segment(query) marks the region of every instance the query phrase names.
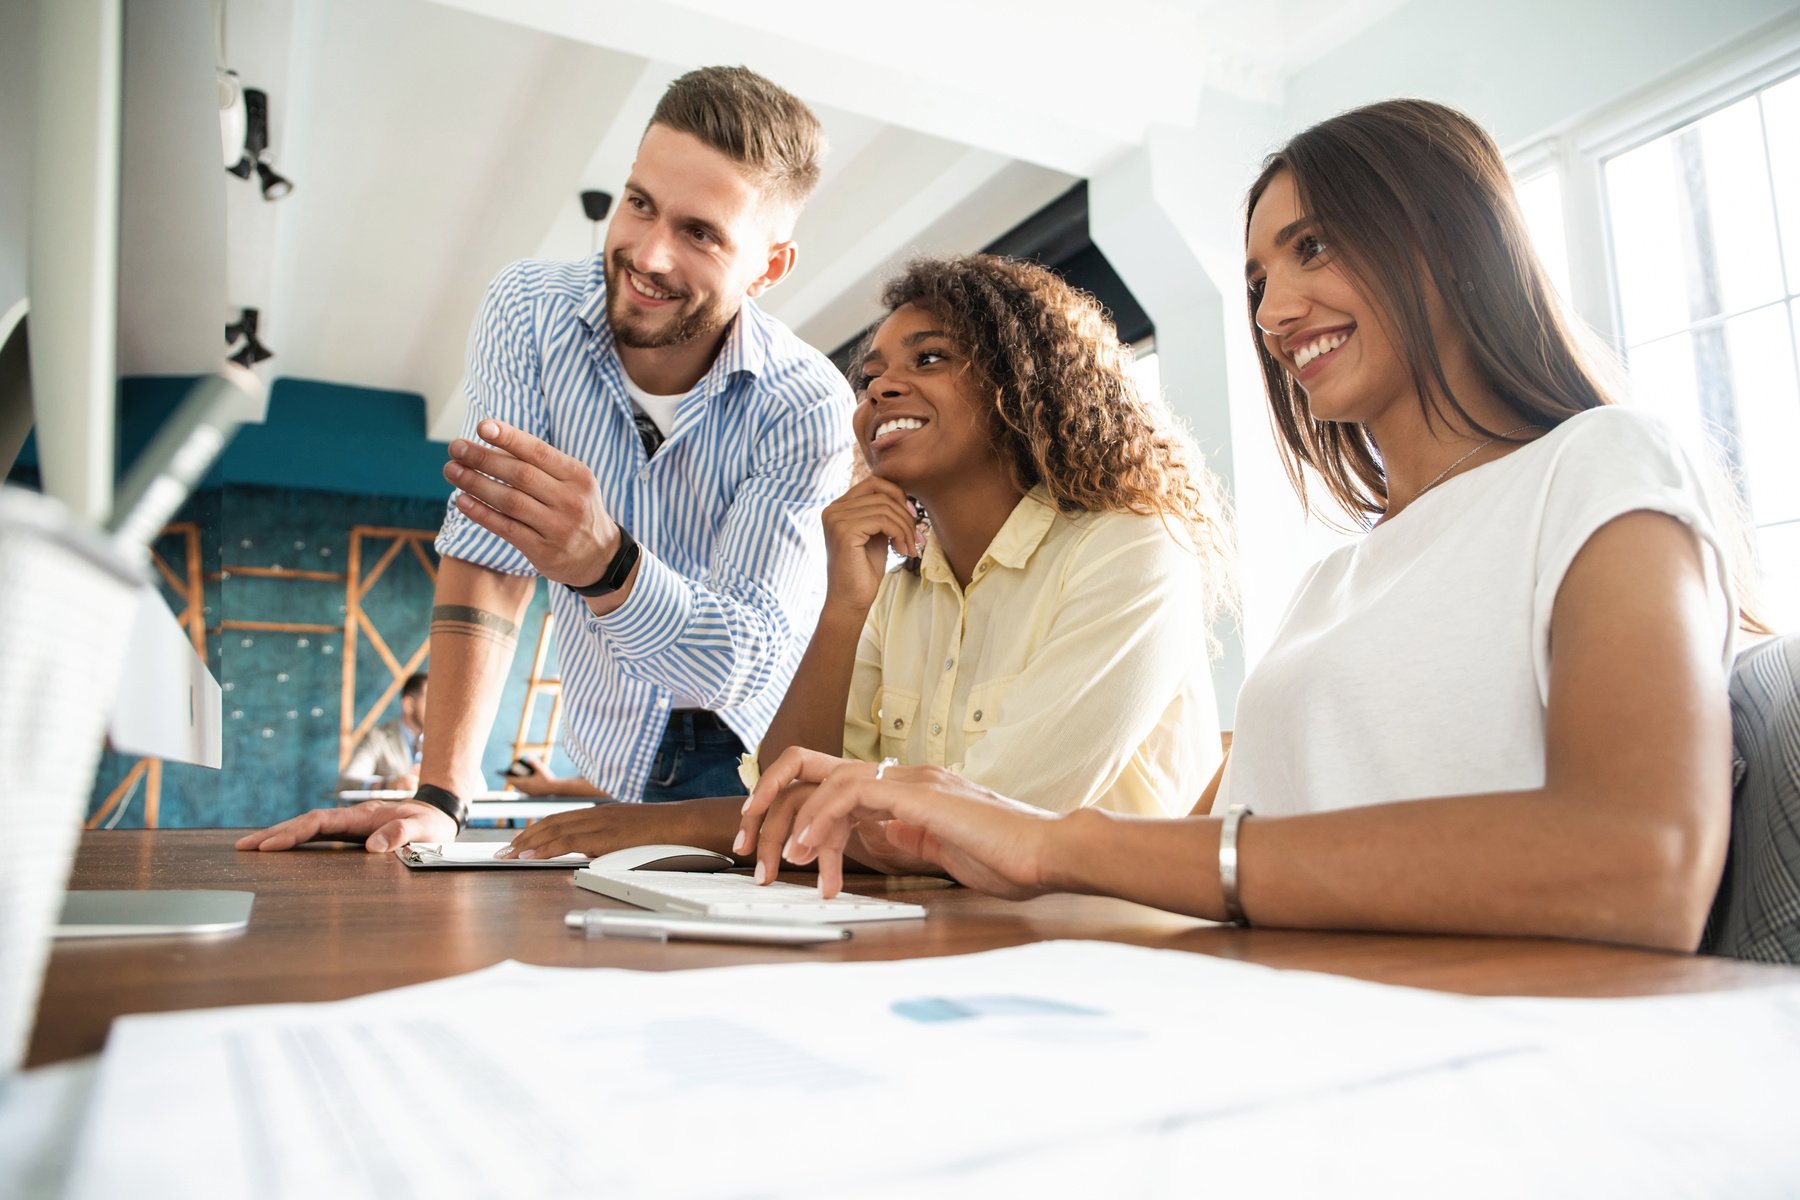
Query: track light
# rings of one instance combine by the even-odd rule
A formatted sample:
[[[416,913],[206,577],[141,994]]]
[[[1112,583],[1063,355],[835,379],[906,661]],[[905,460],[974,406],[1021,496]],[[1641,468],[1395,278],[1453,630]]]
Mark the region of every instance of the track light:
[[[243,338],[243,344],[234,352],[228,355],[228,360],[246,368],[273,357],[273,353],[256,338],[259,319],[259,310],[252,307],[242,308],[238,321],[225,325],[225,336],[228,346],[239,338]]]
[[[263,89],[243,88],[244,120],[243,150],[237,161],[226,167],[228,173],[247,180],[253,172],[259,177],[264,198],[271,201],[283,198],[293,190],[293,183],[277,173],[270,164],[268,98]]]

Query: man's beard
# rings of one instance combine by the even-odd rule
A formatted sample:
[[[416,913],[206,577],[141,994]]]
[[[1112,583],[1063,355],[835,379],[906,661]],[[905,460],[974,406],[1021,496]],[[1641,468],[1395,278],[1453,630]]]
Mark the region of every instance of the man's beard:
[[[727,310],[722,300],[717,297],[697,308],[678,312],[659,327],[647,328],[632,322],[642,316],[632,311],[623,291],[633,285],[624,277],[628,269],[623,251],[616,251],[606,266],[608,295],[607,314],[616,342],[626,347],[636,349],[656,349],[686,344],[717,333],[730,323],[735,314]],[[669,290],[658,286],[657,291]]]

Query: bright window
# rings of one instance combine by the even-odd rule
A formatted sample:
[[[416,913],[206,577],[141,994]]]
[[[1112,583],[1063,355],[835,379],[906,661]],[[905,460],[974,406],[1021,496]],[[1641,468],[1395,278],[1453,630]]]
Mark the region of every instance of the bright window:
[[[1755,528],[1764,578],[1763,607],[1779,629],[1800,627],[1800,298],[1800,76],[1794,76],[1604,159],[1601,168],[1612,258],[1617,324],[1637,403],[1715,444],[1735,475]]]
[[[1515,186],[1524,219],[1536,250],[1553,284],[1566,304],[1571,294],[1569,256],[1563,210],[1563,196],[1560,176],[1554,168],[1522,177]]]

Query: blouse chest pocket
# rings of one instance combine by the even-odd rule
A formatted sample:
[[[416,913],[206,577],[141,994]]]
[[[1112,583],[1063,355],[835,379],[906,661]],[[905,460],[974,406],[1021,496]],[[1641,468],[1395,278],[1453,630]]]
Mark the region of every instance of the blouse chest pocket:
[[[920,702],[919,694],[889,688],[882,691],[876,714],[882,757],[902,757],[908,741],[912,733]]]
[[[984,682],[971,689],[964,713],[963,728],[965,745],[972,745],[1000,720],[1006,701],[1007,695],[1017,679],[1017,674]]]

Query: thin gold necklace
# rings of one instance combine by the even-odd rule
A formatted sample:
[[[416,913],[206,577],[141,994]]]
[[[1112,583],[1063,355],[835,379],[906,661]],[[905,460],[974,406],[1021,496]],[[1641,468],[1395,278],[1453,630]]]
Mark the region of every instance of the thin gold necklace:
[[[1490,437],[1478,444],[1456,460],[1415,493],[1407,503],[1413,503],[1444,480],[1471,458],[1497,441],[1509,438],[1526,430],[1537,428],[1534,423],[1527,423],[1516,428]],[[1392,515],[1392,505],[1384,515]]]

